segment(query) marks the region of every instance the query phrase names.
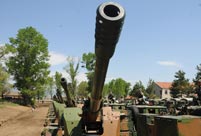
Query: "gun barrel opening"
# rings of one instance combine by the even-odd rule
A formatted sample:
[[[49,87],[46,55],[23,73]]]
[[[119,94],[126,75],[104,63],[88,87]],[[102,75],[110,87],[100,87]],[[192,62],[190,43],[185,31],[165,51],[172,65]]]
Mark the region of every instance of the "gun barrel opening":
[[[104,8],[103,12],[104,10],[105,15],[109,16],[110,17],[115,17],[119,15],[120,14],[120,10],[117,6],[113,5],[108,5]]]
[[[61,83],[67,82],[66,81],[66,79],[65,78],[61,78]]]

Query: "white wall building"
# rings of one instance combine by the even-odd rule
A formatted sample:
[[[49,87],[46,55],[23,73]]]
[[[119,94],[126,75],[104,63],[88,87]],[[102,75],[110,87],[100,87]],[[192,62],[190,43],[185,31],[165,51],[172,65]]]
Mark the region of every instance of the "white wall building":
[[[157,96],[161,99],[166,99],[167,97],[167,99],[171,98],[170,90],[172,83],[173,82],[154,82],[154,92],[156,96]]]

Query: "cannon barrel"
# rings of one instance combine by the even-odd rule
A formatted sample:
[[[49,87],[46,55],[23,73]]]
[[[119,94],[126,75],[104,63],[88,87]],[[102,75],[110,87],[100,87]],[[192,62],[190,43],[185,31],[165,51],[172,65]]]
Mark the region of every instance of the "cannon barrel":
[[[59,103],[63,103],[64,102],[62,96],[61,92],[58,88],[56,91],[56,95]]]
[[[65,78],[61,78],[61,81],[60,82],[65,92],[67,99],[67,106],[70,107],[74,107],[74,105],[70,96],[69,89],[68,91],[67,84],[67,80]]]
[[[125,16],[125,11],[122,6],[116,3],[112,2],[108,2],[101,4],[97,9],[96,23],[95,36],[95,52],[96,58],[95,73],[93,82],[93,86],[91,94],[90,105],[90,112],[93,113],[94,117],[91,121],[94,121],[97,115],[94,114],[100,110],[101,106],[102,96],[102,92],[106,75],[109,62],[110,58],[113,56],[117,42],[118,42]]]

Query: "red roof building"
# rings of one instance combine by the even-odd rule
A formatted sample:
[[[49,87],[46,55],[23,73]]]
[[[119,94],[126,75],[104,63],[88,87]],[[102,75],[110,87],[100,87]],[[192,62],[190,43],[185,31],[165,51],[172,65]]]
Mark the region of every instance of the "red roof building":
[[[154,82],[154,88],[155,96],[156,94],[159,98],[163,99],[167,99],[166,98],[168,99],[171,98],[170,89],[172,85],[172,82]]]
[[[161,88],[166,89],[170,89],[172,85],[172,82],[155,82],[155,84],[159,86]]]

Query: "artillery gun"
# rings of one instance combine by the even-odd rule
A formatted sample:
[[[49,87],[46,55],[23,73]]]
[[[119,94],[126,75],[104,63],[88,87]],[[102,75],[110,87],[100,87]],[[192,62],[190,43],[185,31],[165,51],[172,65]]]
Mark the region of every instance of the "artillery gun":
[[[125,15],[125,11],[122,6],[117,3],[111,2],[107,2],[100,5],[97,9],[96,23],[95,36],[95,50],[96,60],[92,91],[90,96],[88,100],[86,100],[82,108],[76,106],[72,99],[71,100],[70,94],[67,88],[67,82],[63,77],[61,80],[61,84],[65,92],[67,98],[66,107],[63,111],[63,115],[64,133],[65,136],[92,135],[101,135],[106,136],[110,135],[117,136],[121,135],[120,132],[120,111],[113,111],[111,107],[103,107],[102,98],[102,92],[110,59],[113,56],[117,42],[118,42],[124,21]]]
[[[93,87],[90,98],[85,102],[82,108],[76,106],[70,96],[67,87],[67,83],[65,79],[61,78],[61,83],[66,93],[67,99],[67,105],[63,110],[61,116],[63,119],[64,136],[80,136],[84,135],[87,136],[91,135],[112,136],[132,136],[136,135],[129,129],[130,124],[128,124],[127,118],[128,113],[124,112],[124,118],[121,118],[123,113],[117,110],[112,110],[112,107],[103,107],[102,98],[102,92],[105,79],[110,59],[113,55],[115,50],[116,45],[118,41],[124,20],[125,16],[125,12],[123,8],[119,4],[111,2],[107,2],[100,5],[97,10],[96,24],[95,37],[95,47],[96,61],[94,79],[93,83]],[[163,133],[162,128],[165,129],[163,122],[163,120],[168,121],[173,118],[174,129],[177,129],[177,126],[180,120],[173,117],[168,117],[159,116],[155,114],[153,116],[150,114],[143,114],[139,113],[135,118],[139,124],[137,126],[138,136],[146,136],[150,135],[157,136],[161,136]],[[196,122],[200,122],[200,118],[196,118],[195,117]],[[172,127],[165,130],[167,131],[171,131]],[[146,133],[140,133],[145,131],[142,129],[146,129]],[[190,119],[194,117],[185,117],[188,119]],[[124,105],[120,105],[121,108]],[[135,111],[135,108],[131,108]],[[151,120],[154,119],[154,122]],[[189,123],[192,125],[193,123]],[[137,108],[140,109],[140,107]]]
[[[62,97],[62,95],[61,90],[57,89],[56,92],[57,100],[59,103],[63,103],[64,101]]]
[[[120,135],[119,120],[120,122],[120,113],[112,111],[111,107],[102,107],[102,92],[107,71],[110,59],[113,56],[117,42],[118,42],[125,16],[125,10],[119,4],[111,2],[107,2],[109,3],[104,3],[99,6],[97,10],[96,24],[95,35],[95,52],[96,58],[95,71],[92,90],[90,99],[86,102],[82,109],[83,109],[82,118],[82,129],[85,134],[114,135]],[[111,129],[113,131],[111,134]]]
[[[66,103],[66,107],[75,107],[75,103],[71,98],[70,94],[67,87],[67,80],[65,78],[61,78],[61,81],[60,82],[63,88],[66,95],[66,99],[67,98],[65,105]]]

